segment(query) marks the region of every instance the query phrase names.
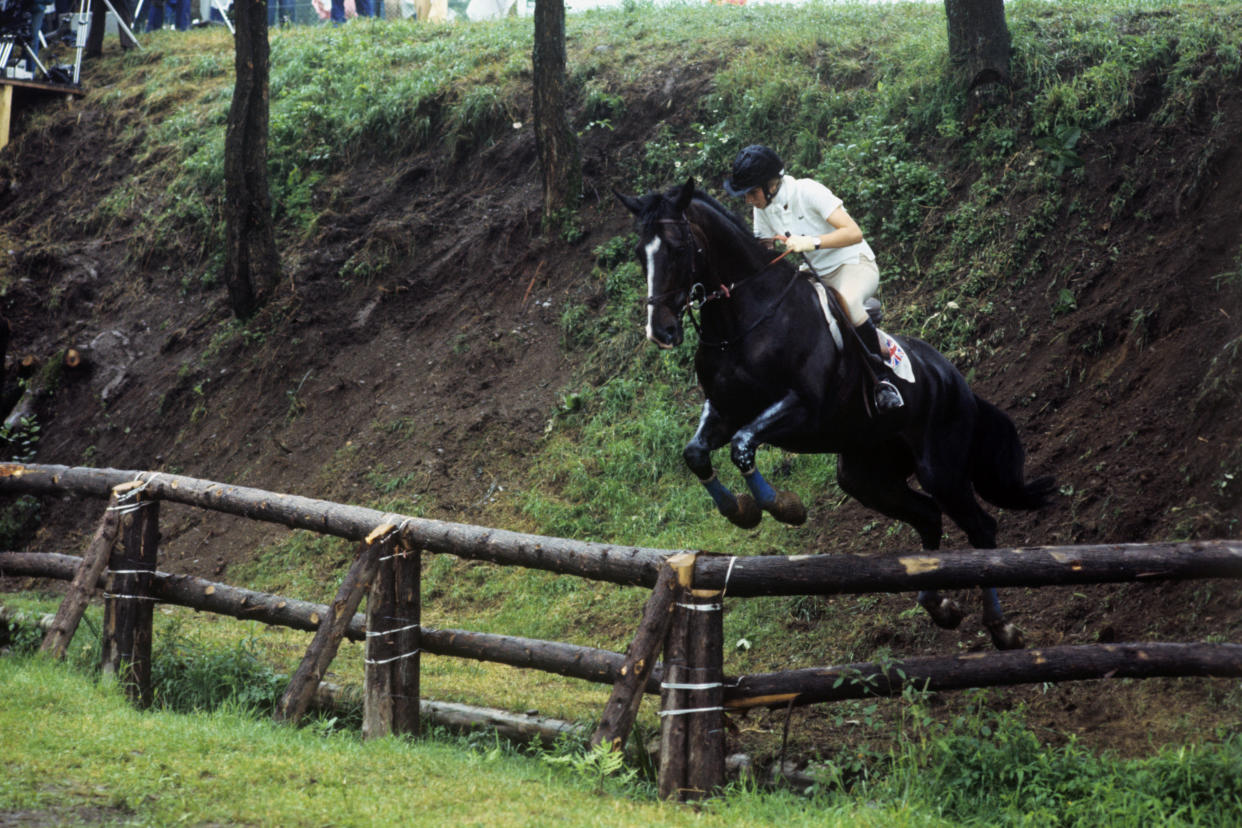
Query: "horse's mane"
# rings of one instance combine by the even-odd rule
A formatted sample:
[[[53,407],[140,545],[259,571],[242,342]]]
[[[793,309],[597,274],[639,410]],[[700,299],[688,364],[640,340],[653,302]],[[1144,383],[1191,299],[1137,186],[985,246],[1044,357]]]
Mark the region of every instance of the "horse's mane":
[[[720,219],[730,226],[741,239],[761,257],[765,252],[762,246],[755,237],[752,229],[746,221],[735,212],[704,191],[696,189],[694,193],[694,200],[720,217]]]

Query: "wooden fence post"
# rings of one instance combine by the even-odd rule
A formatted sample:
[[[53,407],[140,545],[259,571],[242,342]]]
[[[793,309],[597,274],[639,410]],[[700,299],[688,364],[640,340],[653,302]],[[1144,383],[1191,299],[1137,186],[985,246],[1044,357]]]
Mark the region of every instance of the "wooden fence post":
[[[686,773],[688,757],[687,726],[688,693],[683,686],[688,684],[687,657],[690,616],[692,612],[687,609],[695,557],[691,552],[671,556],[667,563],[676,572],[675,598],[664,649],[660,715],[661,719],[660,758],[658,781],[658,793],[661,798],[681,798],[688,785]]]
[[[592,747],[604,742],[616,749],[621,749],[635,721],[645,688],[654,668],[660,648],[664,645],[671,622],[674,601],[678,591],[677,572],[668,564],[661,569],[651,595],[645,605],[643,615],[634,639],[627,651],[625,660],[599,723],[590,740]]]
[[[421,608],[420,585],[421,550],[394,549],[381,557],[367,605],[364,710],[362,733],[364,739],[378,738],[390,734],[420,735],[420,654],[421,640],[420,617]]]
[[[137,484],[133,483],[115,487],[103,517],[77,569],[65,596],[57,610],[51,627],[46,634],[40,646],[40,651],[57,659],[63,659],[101,575],[106,567],[118,537],[120,523],[118,494]]]
[[[353,617],[364,596],[369,592],[378,568],[378,559],[393,548],[392,525],[386,524],[374,530],[360,546],[354,563],[346,575],[325,617],[321,619],[319,627],[274,714],[274,720],[296,723],[307,710],[314,698],[323,676],[335,655]]]
[[[725,784],[725,732],[723,702],[723,592],[718,590],[691,590],[691,613],[688,638],[687,665],[692,686],[688,690],[688,707],[699,712],[688,715],[687,736],[688,752],[686,799],[715,795]]]
[[[108,566],[110,571],[105,598],[103,637],[101,644],[101,671],[106,675],[116,676],[133,702],[144,709],[152,702],[151,671],[152,625],[154,601],[150,591],[152,575],[156,568],[160,535],[158,523],[159,501],[154,499],[143,500],[140,489],[130,493],[132,504],[128,509],[123,505],[121,511],[122,543],[113,549]]]

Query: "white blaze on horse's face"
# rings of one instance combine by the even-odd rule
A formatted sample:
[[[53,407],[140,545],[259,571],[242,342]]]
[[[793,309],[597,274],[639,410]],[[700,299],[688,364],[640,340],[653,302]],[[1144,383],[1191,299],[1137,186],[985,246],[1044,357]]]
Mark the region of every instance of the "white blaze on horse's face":
[[[656,305],[650,300],[656,296],[655,286],[656,256],[662,245],[660,237],[656,235],[644,247],[646,258],[646,270],[648,282],[648,295],[646,335],[648,339],[664,349],[671,349],[673,345],[658,338],[655,333],[654,324],[654,315],[656,311]]]

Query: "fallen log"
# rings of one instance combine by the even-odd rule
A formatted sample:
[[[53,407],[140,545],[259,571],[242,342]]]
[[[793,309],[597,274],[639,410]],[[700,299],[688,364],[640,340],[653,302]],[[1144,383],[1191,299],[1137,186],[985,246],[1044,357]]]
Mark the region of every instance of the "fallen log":
[[[1109,678],[1143,678],[1189,676],[1212,677],[1242,677],[1242,644],[1120,643],[1116,644],[1071,645],[1015,651],[967,653],[948,657],[911,658],[882,664],[865,663],[742,676],[725,682],[724,707],[737,710],[760,706],[797,706],[855,698],[899,695],[907,687],[930,691]]]
[[[536,738],[547,748],[553,747],[557,741],[565,737],[584,738],[590,733],[586,726],[552,718],[497,709],[423,699],[419,704],[419,718],[433,726],[440,726],[458,733],[479,730],[493,731],[502,737],[517,743],[527,743]],[[313,704],[316,710],[328,712],[339,710],[343,703],[357,703],[357,692],[332,683],[323,682],[319,685]]]
[[[80,349],[71,347],[65,350],[63,357],[63,364],[65,368],[72,369],[84,368],[88,363],[88,356],[86,352]]]

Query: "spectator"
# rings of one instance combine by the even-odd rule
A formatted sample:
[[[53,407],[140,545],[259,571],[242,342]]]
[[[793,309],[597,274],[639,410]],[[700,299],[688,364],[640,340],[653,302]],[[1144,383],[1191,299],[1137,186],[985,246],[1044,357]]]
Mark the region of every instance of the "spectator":
[[[165,6],[167,5],[177,31],[188,31],[191,25],[191,0],[152,0],[149,10],[146,31],[158,31],[163,27],[165,15]]]
[[[341,25],[346,21],[345,0],[331,0],[331,5],[330,18],[334,25]],[[368,17],[373,15],[372,6],[372,0],[354,0],[354,4],[358,16]]]
[[[295,0],[267,0],[268,14],[268,24],[269,28],[273,28],[278,25],[286,25],[294,22],[295,18]]]
[[[101,0],[93,0],[91,7],[91,18],[84,56],[88,58],[101,57],[109,6]],[[133,8],[129,0],[110,0],[119,18],[118,35],[122,50],[127,51],[134,48],[138,45],[132,36]]]

